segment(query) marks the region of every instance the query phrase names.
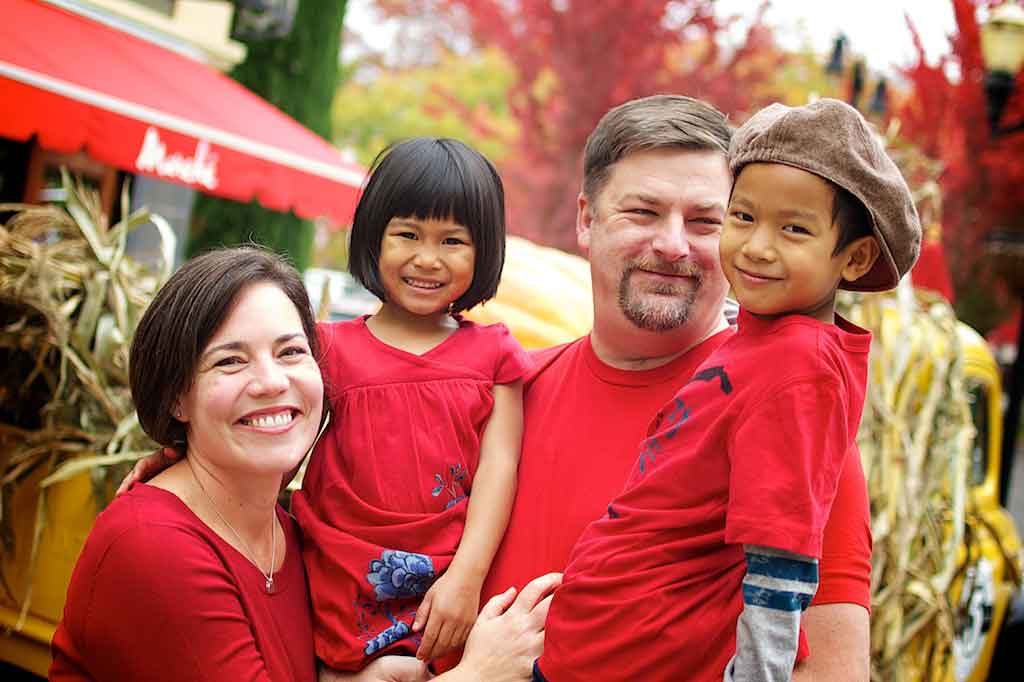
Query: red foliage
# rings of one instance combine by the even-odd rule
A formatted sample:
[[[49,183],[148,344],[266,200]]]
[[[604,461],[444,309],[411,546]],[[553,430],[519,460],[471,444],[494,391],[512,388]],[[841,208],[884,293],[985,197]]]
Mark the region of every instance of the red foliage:
[[[742,45],[727,51],[720,46],[724,29],[734,20],[715,17],[713,0],[377,0],[389,12],[413,16],[447,11],[455,23],[462,18],[477,46],[496,45],[506,53],[518,72],[518,81],[509,94],[509,106],[521,129],[509,158],[501,167],[508,191],[510,224],[516,233],[570,250],[574,249],[575,198],[581,183],[582,151],[589,133],[606,110],[631,98],[657,93],[682,93],[708,100],[725,112],[746,113],[765,102],[765,85],[783,58],[763,20],[764,3]]]
[[[981,55],[978,8],[998,4],[995,0],[953,0],[958,32],[950,37],[951,53],[934,65],[927,64],[914,24],[907,18],[918,52],[918,62],[904,72],[911,85],[909,96],[896,107],[894,114],[901,122],[901,135],[918,145],[930,156],[941,161],[944,168],[940,178],[943,200],[943,238],[958,299],[976,308],[960,311],[974,324],[985,327],[993,324],[1006,302],[994,300],[994,292],[1004,293],[984,257],[986,235],[994,229],[1024,230],[1024,133],[993,138],[988,126],[984,85],[985,71]],[[1004,126],[1024,119],[1024,77],[1018,76],[1017,94],[1010,101],[1002,119]],[[987,310],[976,309],[979,304],[990,304]]]

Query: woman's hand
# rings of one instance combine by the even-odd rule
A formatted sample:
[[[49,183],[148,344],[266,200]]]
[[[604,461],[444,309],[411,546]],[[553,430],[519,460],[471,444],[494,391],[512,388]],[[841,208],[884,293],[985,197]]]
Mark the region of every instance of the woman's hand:
[[[447,680],[485,680],[489,682],[517,682],[531,679],[534,662],[543,652],[544,626],[551,600],[551,593],[561,582],[562,574],[552,573],[535,579],[527,584],[512,604],[508,606],[515,592],[512,588],[490,600],[484,608],[469,636],[462,661],[457,668],[438,679]]]
[[[430,661],[464,645],[478,615],[481,584],[450,569],[435,581],[422,600],[412,627],[413,632],[424,632],[416,657],[424,661]]]
[[[410,656],[402,656],[393,655],[379,657],[361,671],[354,673],[343,673],[325,667],[321,667],[318,674],[318,682],[423,682],[433,677],[428,670],[426,663]]]
[[[123,494],[134,484],[140,482],[146,482],[181,459],[182,454],[172,448],[164,448],[138,460],[120,484],[115,495]]]

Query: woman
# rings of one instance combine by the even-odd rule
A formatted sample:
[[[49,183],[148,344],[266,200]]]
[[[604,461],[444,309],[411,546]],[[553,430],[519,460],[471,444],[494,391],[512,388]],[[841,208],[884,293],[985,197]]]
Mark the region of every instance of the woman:
[[[120,496],[98,517],[72,575],[63,619],[54,636],[50,680],[130,681],[241,680],[313,682],[316,678],[308,591],[295,522],[276,504],[283,477],[292,473],[313,444],[323,420],[323,385],[316,361],[319,352],[315,323],[302,281],[293,268],[277,256],[253,247],[214,251],[185,263],[159,292],[140,322],[131,350],[130,382],[141,425],[155,441],[184,453],[184,457],[149,481]],[[503,615],[511,594],[488,605],[475,631],[465,667],[438,679],[526,679],[537,648],[548,601],[540,600],[558,578],[547,578],[531,588]],[[426,676],[426,671],[405,661],[381,660],[355,680],[414,680]]]

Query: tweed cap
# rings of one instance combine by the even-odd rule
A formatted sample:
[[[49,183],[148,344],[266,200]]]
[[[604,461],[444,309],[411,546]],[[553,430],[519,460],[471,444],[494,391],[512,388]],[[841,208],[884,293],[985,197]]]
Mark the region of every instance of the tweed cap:
[[[871,270],[854,282],[840,282],[840,288],[856,291],[881,291],[893,288],[918,259],[922,234],[920,222],[910,191],[904,178],[860,113],[851,106],[835,99],[820,99],[810,104],[794,108],[775,103],[759,111],[736,131],[730,144],[729,164],[735,178],[745,165],[760,162],[785,164],[819,175],[851,193],[864,204],[873,221],[872,230],[880,244],[880,255]]]

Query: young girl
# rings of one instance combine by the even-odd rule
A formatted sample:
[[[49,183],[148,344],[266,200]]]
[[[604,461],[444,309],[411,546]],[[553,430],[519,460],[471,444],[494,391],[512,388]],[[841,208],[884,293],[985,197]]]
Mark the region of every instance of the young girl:
[[[504,325],[478,326],[458,314],[495,295],[504,262],[504,189],[495,168],[477,152],[453,139],[417,138],[398,144],[378,157],[357,207],[351,236],[350,271],[383,302],[377,313],[356,320],[320,325],[323,371],[334,419],[310,458],[301,491],[293,497],[293,511],[305,535],[304,554],[314,609],[316,654],[328,667],[356,671],[382,652],[414,654],[427,661],[463,644],[478,613],[480,588],[505,529],[514,496],[522,430],[521,382],[530,361]]]

